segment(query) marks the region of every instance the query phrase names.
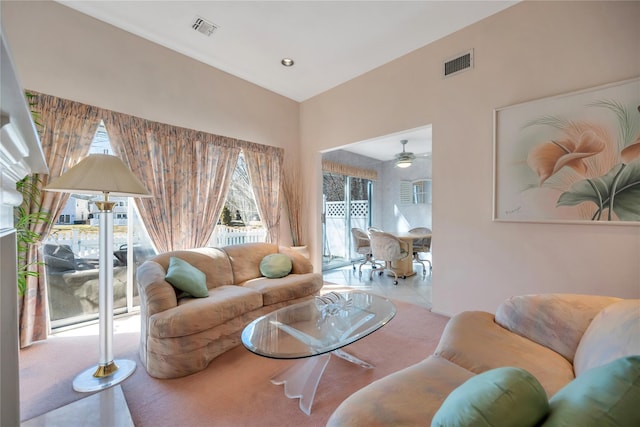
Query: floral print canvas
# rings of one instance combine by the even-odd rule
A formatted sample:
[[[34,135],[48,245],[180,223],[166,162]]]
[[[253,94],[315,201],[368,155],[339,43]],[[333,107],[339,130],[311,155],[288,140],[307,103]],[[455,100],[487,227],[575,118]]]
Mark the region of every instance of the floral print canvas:
[[[494,220],[548,222],[575,222],[617,224],[637,224],[640,219],[640,79],[633,79],[592,89],[520,104],[495,111],[495,185]]]

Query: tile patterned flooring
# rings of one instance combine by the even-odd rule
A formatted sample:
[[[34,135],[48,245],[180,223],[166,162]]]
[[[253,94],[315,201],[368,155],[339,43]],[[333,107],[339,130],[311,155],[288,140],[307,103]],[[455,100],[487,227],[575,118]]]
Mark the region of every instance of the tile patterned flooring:
[[[323,271],[323,277],[325,282],[330,282],[323,287],[323,292],[336,291],[352,289],[365,291],[380,295],[388,298],[420,305],[430,309],[432,300],[431,295],[432,288],[431,273],[428,269],[427,274],[423,275],[422,267],[418,264],[414,264],[414,270],[416,274],[405,279],[399,278],[398,285],[393,285],[393,276],[373,274],[371,282],[369,279],[370,265],[363,266],[362,271],[362,276],[358,274],[357,263],[355,271],[351,265],[339,268]]]

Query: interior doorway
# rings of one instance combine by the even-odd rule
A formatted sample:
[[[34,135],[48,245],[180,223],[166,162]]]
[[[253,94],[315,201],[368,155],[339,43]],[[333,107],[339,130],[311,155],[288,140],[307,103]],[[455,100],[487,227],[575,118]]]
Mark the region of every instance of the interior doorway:
[[[351,227],[358,227],[366,230],[371,226],[391,232],[404,232],[414,227],[427,227],[432,229],[432,125],[425,126],[353,143],[322,153],[323,167],[322,240],[323,270],[344,266],[362,257],[352,249]],[[343,169],[371,172],[374,177],[368,180],[366,186],[356,180],[357,173],[342,173]],[[341,173],[326,168],[325,163],[340,164],[337,168]],[[361,206],[365,208],[366,212],[361,211]]]

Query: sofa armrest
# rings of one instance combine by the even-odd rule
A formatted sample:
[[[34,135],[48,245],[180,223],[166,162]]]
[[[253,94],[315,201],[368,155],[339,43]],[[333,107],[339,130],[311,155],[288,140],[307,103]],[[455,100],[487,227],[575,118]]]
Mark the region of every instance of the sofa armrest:
[[[568,361],[572,362],[578,345],[585,331],[595,316],[605,307],[620,300],[620,298],[602,296],[569,294],[540,294],[511,297],[499,306],[495,315],[495,321],[503,327],[515,333],[553,350],[565,357]]]
[[[143,318],[147,319],[152,315],[172,308],[177,306],[177,295],[173,286],[165,280],[166,271],[158,262],[147,260],[138,267],[137,272],[137,283],[140,299],[140,305]]]

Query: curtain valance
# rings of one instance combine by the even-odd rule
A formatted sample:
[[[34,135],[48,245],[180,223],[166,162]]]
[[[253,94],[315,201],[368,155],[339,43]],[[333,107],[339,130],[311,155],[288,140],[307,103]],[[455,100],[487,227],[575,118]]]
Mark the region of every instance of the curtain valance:
[[[377,171],[375,170],[367,169],[339,163],[325,160],[322,160],[322,166],[323,172],[333,173],[347,176],[351,176],[363,179],[368,179],[373,181],[377,181]]]

